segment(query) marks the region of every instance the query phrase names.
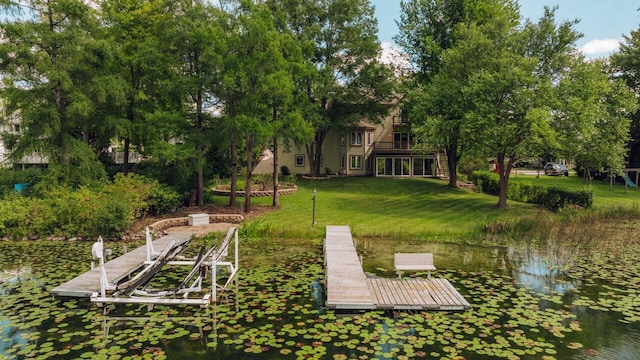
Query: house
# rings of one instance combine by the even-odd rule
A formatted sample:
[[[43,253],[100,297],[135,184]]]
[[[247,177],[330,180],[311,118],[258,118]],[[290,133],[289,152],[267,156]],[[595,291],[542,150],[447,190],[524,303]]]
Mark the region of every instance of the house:
[[[16,114],[8,115],[4,115],[4,110],[0,108],[0,114],[3,118],[0,121],[0,167],[5,167],[9,168],[14,167],[19,167],[24,168],[34,166],[46,166],[48,160],[42,156],[35,154],[29,156],[25,156],[21,159],[17,161],[10,161],[10,150],[5,142],[4,142],[2,134],[19,134],[21,126],[19,116]]]
[[[331,130],[327,135],[322,146],[322,157],[320,167],[321,173],[358,176],[397,177],[448,177],[447,161],[444,154],[424,146],[416,146],[410,132],[410,127],[406,113],[396,106],[392,106],[388,116],[379,124],[373,124],[363,120],[344,130]],[[309,174],[310,170],[305,145],[291,145],[287,147],[280,145],[279,164],[288,167],[291,173],[298,174]]]

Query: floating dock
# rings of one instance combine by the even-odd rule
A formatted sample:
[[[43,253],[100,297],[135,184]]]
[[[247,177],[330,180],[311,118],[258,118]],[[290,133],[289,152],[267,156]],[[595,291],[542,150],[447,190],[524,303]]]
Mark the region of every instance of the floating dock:
[[[324,244],[325,265],[326,303],[327,308],[343,310],[361,310],[384,309],[407,310],[466,310],[472,307],[446,279],[421,279],[415,278],[395,279],[368,277],[365,274],[356,251],[350,231],[349,226],[327,226]]]
[[[117,283],[125,279],[135,272],[139,270],[144,266],[147,259],[147,248],[143,246],[136,249],[105,263],[104,268],[109,281],[113,283]],[[91,270],[80,275],[71,280],[56,287],[50,290],[51,294],[59,296],[78,297],[90,297],[101,289],[100,285],[101,271],[98,266]],[[161,252],[174,241],[176,247],[189,241],[192,237],[191,233],[175,233],[157,239],[153,241],[153,247],[156,251]],[[158,255],[154,254],[152,260]]]

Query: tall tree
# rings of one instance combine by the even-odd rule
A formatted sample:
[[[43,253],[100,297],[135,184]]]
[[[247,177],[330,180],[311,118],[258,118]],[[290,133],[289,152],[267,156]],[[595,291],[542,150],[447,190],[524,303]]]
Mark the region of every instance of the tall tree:
[[[313,71],[297,82],[300,90],[304,91],[306,105],[299,104],[307,121],[313,124],[314,136],[305,140],[311,175],[316,175],[320,173],[323,143],[330,130],[345,128],[366,118],[374,123],[389,112],[387,104],[394,91],[392,84],[393,74],[390,68],[378,62],[380,48],[377,36],[377,22],[373,13],[373,8],[368,0],[283,0],[275,3],[281,4],[288,12],[287,25],[300,41],[311,46],[305,48],[305,54],[313,65]]]
[[[446,155],[449,172],[449,186],[455,188],[457,184],[457,165],[465,150],[461,135],[461,127],[464,120],[465,105],[470,105],[460,90],[459,85],[463,79],[471,75],[475,69],[473,65],[468,63],[453,69],[448,69],[448,73],[442,76],[437,76],[442,69],[444,52],[456,45],[460,35],[460,30],[472,24],[479,26],[491,21],[498,13],[507,14],[514,21],[518,20],[517,6],[512,0],[402,0],[401,5],[401,16],[398,22],[399,34],[395,36],[396,42],[409,54],[413,69],[413,74],[405,79],[405,87],[409,90],[405,100],[405,106],[409,112],[413,130],[424,142],[443,147]],[[457,81],[453,82],[449,81],[450,76],[456,77]],[[473,62],[475,58],[463,59],[468,62]]]
[[[586,61],[582,56],[576,56],[571,66],[557,84],[558,102],[554,108],[554,125],[558,130],[559,137],[566,158],[575,158],[579,167],[583,170],[586,178],[590,180],[592,171],[605,172],[612,174],[621,174],[628,148],[627,143],[629,139],[630,117],[637,110],[637,102],[633,93],[620,79],[610,79],[606,63],[601,60]]]
[[[226,115],[232,123],[234,140],[236,134],[243,136],[246,156],[245,199],[244,212],[251,212],[251,187],[252,175],[262,150],[273,137],[278,127],[279,109],[288,102],[293,92],[293,81],[287,56],[290,37],[280,32],[276,27],[273,15],[265,4],[254,4],[248,1],[242,1],[231,21],[234,27],[229,42],[229,51],[225,60],[224,81],[221,96],[224,101]]]
[[[18,114],[21,124],[21,136],[11,139],[9,143],[13,148],[12,157],[17,158],[38,153],[48,160],[52,181],[58,184],[76,185],[104,176],[104,168],[99,162],[91,143],[92,137],[103,136],[96,133],[101,128],[92,115],[108,90],[95,79],[109,58],[107,47],[94,36],[98,25],[94,10],[83,2],[74,0],[62,1],[29,0],[17,2],[0,2],[0,12],[13,15],[3,18],[0,30],[0,70],[3,74],[1,94],[6,101],[7,111]]]
[[[471,58],[476,71],[461,84],[462,92],[470,99],[471,107],[466,113],[462,133],[466,140],[475,144],[489,155],[495,157],[499,166],[500,188],[498,207],[506,208],[509,177],[514,164],[520,158],[531,151],[531,144],[553,135],[552,120],[552,109],[547,104],[553,101],[554,87],[569,65],[568,61],[575,50],[575,42],[579,35],[572,29],[573,21],[556,24],[554,10],[547,8],[543,17],[537,23],[527,22],[521,29],[512,15],[507,12],[480,26],[472,25],[461,31],[461,38],[455,47],[447,51],[454,60],[464,65]]]
[[[168,55],[167,59],[173,63],[172,69],[176,71],[175,81],[168,85],[173,86],[173,93],[183,101],[183,111],[186,122],[182,122],[177,135],[184,143],[183,147],[189,148],[185,153],[188,157],[181,160],[194,165],[193,170],[196,176],[196,203],[201,207],[204,203],[204,174],[205,156],[212,147],[215,130],[214,119],[206,109],[216,105],[221,80],[222,56],[226,50],[223,33],[220,24],[227,18],[221,11],[203,2],[195,1],[167,1],[166,8],[172,16],[165,19],[160,27],[161,49]]]
[[[622,78],[631,89],[640,97],[640,29],[638,29],[624,36],[624,40],[621,44],[618,52],[613,54],[610,59],[615,76]],[[630,140],[629,145],[628,162],[630,167],[640,167],[640,111],[636,111],[632,116]]]
[[[151,93],[163,77],[172,74],[162,69],[166,63],[162,59],[158,37],[158,25],[163,16],[161,2],[156,0],[108,0],[101,3],[102,16],[106,29],[107,36],[115,49],[116,64],[113,69],[113,73],[120,81],[119,85],[126,100],[113,105],[110,111],[110,115],[116,125],[116,135],[122,140],[124,153],[122,171],[126,174],[129,170],[129,160],[132,147],[137,151],[142,152],[144,144],[148,146],[150,141],[148,128],[145,123],[148,116],[154,113],[159,108],[158,97]],[[155,125],[156,130],[163,127]]]

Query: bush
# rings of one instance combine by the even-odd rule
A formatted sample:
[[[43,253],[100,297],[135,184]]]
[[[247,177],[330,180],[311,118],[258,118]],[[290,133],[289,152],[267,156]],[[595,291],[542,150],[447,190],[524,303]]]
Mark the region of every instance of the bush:
[[[149,213],[158,213],[175,210],[181,203],[179,194],[166,186],[138,175],[119,175],[115,178],[113,183],[106,183],[96,189],[82,187],[76,190],[60,187],[47,190],[43,198],[23,197],[16,194],[9,196],[0,202],[0,236],[12,239],[22,239],[34,236],[46,236],[50,235],[67,236],[94,237],[100,236],[113,237],[130,227],[138,217],[142,217]]]
[[[3,198],[12,194],[15,192],[14,185],[20,183],[27,183],[33,185],[38,183],[41,173],[41,169],[35,168],[26,169],[24,170],[8,169],[0,167],[0,198]]]
[[[491,172],[481,171],[474,171],[471,179],[474,184],[481,192],[486,193],[492,195],[499,195],[499,175]]]
[[[508,199],[523,202],[536,204],[552,210],[558,210],[570,206],[576,206],[584,208],[590,208],[593,204],[593,196],[592,192],[583,190],[571,190],[552,187],[545,187],[540,185],[523,183],[510,183],[507,195]],[[479,172],[477,171],[473,173],[473,184],[484,193],[492,195],[499,195],[499,175],[489,172]]]
[[[283,176],[288,176],[292,173],[290,173],[290,169],[285,165],[282,165],[280,169]]]

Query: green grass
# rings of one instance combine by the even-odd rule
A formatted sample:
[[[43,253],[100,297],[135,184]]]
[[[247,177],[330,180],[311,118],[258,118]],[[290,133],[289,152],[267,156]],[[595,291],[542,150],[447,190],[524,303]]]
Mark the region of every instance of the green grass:
[[[534,214],[541,211],[532,205],[510,202],[509,210],[501,210],[495,207],[498,198],[461,189],[449,189],[444,181],[412,178],[402,179],[345,177],[326,180],[301,180],[297,182],[298,190],[294,195],[281,196],[281,209],[270,212],[245,225],[248,230],[262,235],[288,237],[321,238],[326,225],[350,225],[353,236],[410,238],[436,240],[461,241],[476,237],[486,225],[500,218],[511,218]],[[315,218],[316,224],[312,228],[312,213],[313,209],[312,194],[314,187],[317,191]],[[270,205],[271,198],[253,198],[252,205]],[[227,198],[215,198],[215,203],[221,205],[226,204]]]

